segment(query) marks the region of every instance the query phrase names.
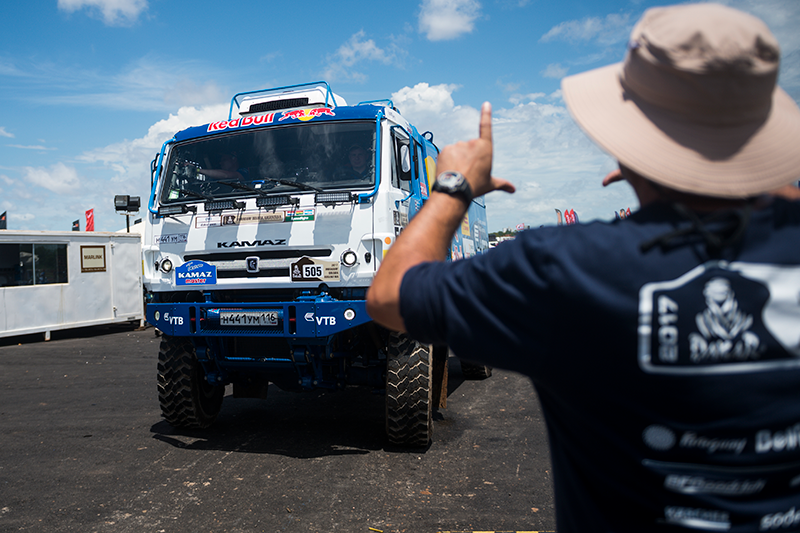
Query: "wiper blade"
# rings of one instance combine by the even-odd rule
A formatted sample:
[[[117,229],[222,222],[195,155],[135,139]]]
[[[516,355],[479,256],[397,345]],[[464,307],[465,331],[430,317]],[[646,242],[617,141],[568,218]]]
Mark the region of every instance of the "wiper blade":
[[[230,186],[232,188],[243,190],[255,193],[261,196],[266,196],[266,192],[255,188],[240,182],[234,181],[216,181],[219,183]]]
[[[195,198],[202,199],[209,201],[216,200],[212,196],[181,188],[179,188],[178,191],[186,196],[190,196]]]
[[[302,183],[288,180],[264,177],[265,180],[276,183],[288,186],[297,188],[303,190],[312,190],[318,192],[323,192],[323,190],[319,188],[315,187]]]

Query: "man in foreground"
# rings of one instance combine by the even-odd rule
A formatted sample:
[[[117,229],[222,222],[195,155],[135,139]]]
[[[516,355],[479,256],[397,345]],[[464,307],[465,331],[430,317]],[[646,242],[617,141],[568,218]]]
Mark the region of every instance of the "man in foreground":
[[[492,175],[491,109],[484,104],[478,139],[445,148],[439,156],[440,185],[387,254],[367,296],[368,311],[376,321],[424,342],[449,345],[457,356],[528,374],[537,390],[549,429],[559,532],[726,531],[800,531],[800,205],[790,184],[800,177],[800,110],[777,85],[779,45],[761,20],[715,3],[650,9],[634,29],[625,62],[564,79],[562,88],[569,109],[584,130],[619,161],[619,170],[606,177],[605,184],[624,179],[634,188],[642,208],[626,220],[532,230],[476,258],[445,264],[445,251],[473,196],[515,187]]]

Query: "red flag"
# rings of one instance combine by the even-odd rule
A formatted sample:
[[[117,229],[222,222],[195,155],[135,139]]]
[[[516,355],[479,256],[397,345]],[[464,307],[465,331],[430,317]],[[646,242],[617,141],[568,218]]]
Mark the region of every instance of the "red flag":
[[[94,226],[93,209],[92,209],[85,211],[86,221],[86,231],[94,231]]]

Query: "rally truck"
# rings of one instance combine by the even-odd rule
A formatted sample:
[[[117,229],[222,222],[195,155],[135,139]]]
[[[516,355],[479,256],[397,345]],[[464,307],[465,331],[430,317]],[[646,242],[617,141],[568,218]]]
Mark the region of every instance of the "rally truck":
[[[158,394],[163,418],[177,428],[207,428],[218,417],[227,385],[231,385],[233,397],[266,398],[269,384],[286,391],[334,390],[362,385],[385,394],[387,436],[390,444],[415,447],[428,445],[432,432],[432,410],[446,393],[447,348],[424,346],[406,336],[378,326],[367,316],[365,294],[388,249],[428,197],[438,152],[430,132],[420,134],[387,99],[350,106],[323,81],[307,84],[241,93],[233,96],[227,119],[185,129],[166,142],[151,165],[152,183],[143,243],[143,264],[147,321],[162,332],[158,362]],[[452,258],[470,256],[489,248],[484,199],[475,199],[453,241]]]

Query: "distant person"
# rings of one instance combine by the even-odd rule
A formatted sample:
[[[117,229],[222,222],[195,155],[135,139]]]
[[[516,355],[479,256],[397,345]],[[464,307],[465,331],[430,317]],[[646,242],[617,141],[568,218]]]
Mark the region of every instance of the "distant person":
[[[590,137],[617,159],[620,167],[603,182],[628,181],[639,199],[641,209],[623,220],[548,227],[518,233],[517,238],[474,258],[444,263],[447,247],[473,196],[515,187],[492,175],[491,107],[483,106],[479,139],[443,148],[438,160],[439,178],[429,200],[389,250],[367,295],[367,310],[375,321],[426,343],[447,345],[461,358],[530,375],[537,391],[550,435],[558,533],[625,533],[696,531],[800,531],[800,202],[793,184],[800,174],[800,109],[778,85],[779,44],[760,19],[718,4],[689,4],[648,10],[633,30],[624,62],[563,79],[563,96],[573,116]]]
[[[347,164],[336,172],[336,181],[364,181],[369,180],[372,176],[371,170],[372,170],[369,152],[362,145],[353,145],[348,149],[347,156]]]
[[[220,155],[219,164],[219,168],[213,169],[207,169],[191,164],[195,169],[197,174],[206,176],[210,178],[222,180],[230,180],[243,181],[248,174],[247,168],[240,167],[237,155],[234,153]]]

